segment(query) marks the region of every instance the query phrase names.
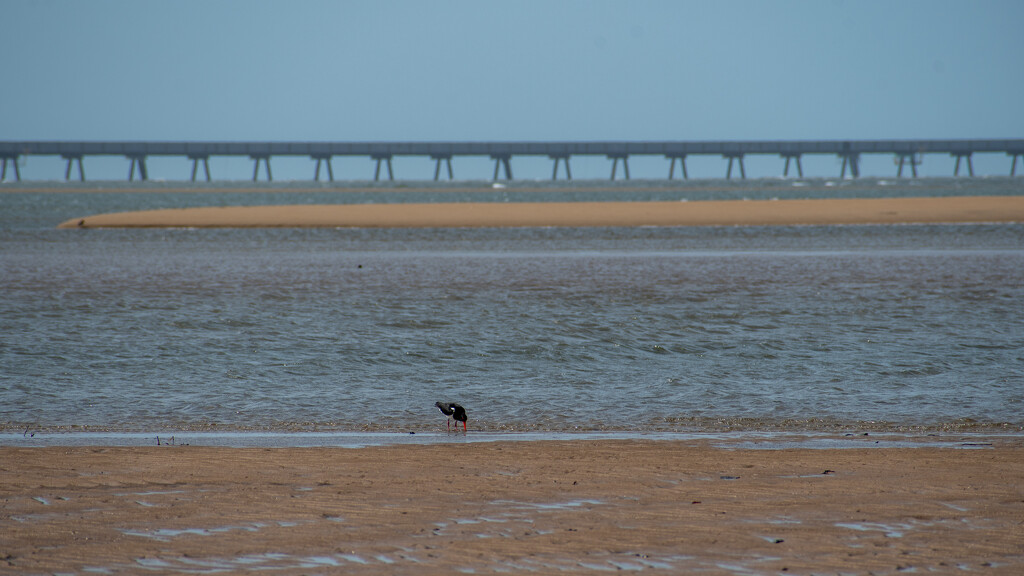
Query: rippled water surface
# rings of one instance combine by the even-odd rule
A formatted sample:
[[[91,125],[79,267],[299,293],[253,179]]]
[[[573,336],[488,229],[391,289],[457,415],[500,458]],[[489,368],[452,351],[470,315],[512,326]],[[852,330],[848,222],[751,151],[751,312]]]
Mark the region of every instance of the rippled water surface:
[[[873,422],[892,427],[991,427],[1024,425],[1024,225],[394,230],[54,230],[61,220],[109,210],[235,202],[238,192],[1,193],[0,268],[0,425],[10,429],[86,426],[105,430],[236,429],[436,430],[445,420],[432,406],[436,399],[452,399],[466,404],[474,428],[552,430],[599,429],[648,431],[703,428],[808,429]],[[277,193],[296,203],[323,202],[325,191]],[[407,191],[379,192],[386,201],[423,200]],[[760,192],[776,194],[774,181]],[[562,190],[513,194],[558,194]]]

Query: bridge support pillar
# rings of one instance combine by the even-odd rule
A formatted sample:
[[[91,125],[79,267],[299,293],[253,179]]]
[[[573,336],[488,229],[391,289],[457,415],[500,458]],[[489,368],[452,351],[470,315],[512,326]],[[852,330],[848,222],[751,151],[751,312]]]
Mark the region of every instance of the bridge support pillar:
[[[677,156],[667,156],[670,160],[670,166],[668,178],[671,181],[674,177],[674,172],[676,160],[679,160],[682,169],[683,179],[688,179],[688,174],[685,159],[686,161],[686,155],[679,155]]]
[[[253,180],[254,182],[258,180],[259,169],[261,161],[265,164],[267,177],[267,181],[272,181],[272,174],[269,155],[252,155],[249,157],[255,161],[254,167]]]
[[[855,152],[842,153],[842,164],[840,178],[842,179],[846,177],[847,166],[849,166],[851,178],[857,178],[860,176],[859,167],[859,153]]]
[[[4,156],[2,159],[2,171],[0,171],[0,182],[6,180],[7,174],[7,168],[9,159],[13,164],[16,181],[21,181],[19,165],[18,164],[18,156]]]
[[[744,163],[744,155],[741,153],[736,153],[734,154],[725,154],[724,157],[728,159],[726,179],[731,179],[733,163],[734,159],[738,160],[742,180],[746,178]]]
[[[628,162],[628,155],[622,154],[616,155],[608,155],[608,158],[613,161],[611,172],[610,180],[615,181],[618,163],[621,158],[623,164],[625,179],[629,181],[630,177]]]
[[[798,175],[798,177],[803,178],[802,166],[801,163],[801,154],[785,154],[781,155],[785,158],[784,172],[783,177],[788,177],[789,169],[791,160],[795,159]]]
[[[550,156],[548,157],[554,161],[552,180],[557,180],[558,169],[560,161],[564,161],[566,175],[566,179],[570,181],[572,180],[571,170],[569,161],[570,155],[565,155],[563,156]]]
[[[972,161],[972,153],[968,152],[969,153],[956,153],[950,154],[956,157],[954,172],[954,176],[958,176],[962,157],[963,158],[966,158],[967,162],[968,172],[969,176],[973,177],[974,173]]]
[[[903,169],[904,165],[909,157],[909,162],[912,171],[912,175],[914,178],[918,177],[917,166],[920,162],[915,157],[915,153],[900,153],[899,158],[897,174],[897,178],[902,177]]]
[[[493,180],[497,181],[499,178],[499,172],[501,167],[504,166],[505,174],[507,180],[512,180],[513,178],[510,162],[511,156],[509,155],[491,155],[491,159],[495,160],[495,167]]]
[[[436,163],[435,168],[434,181],[438,181],[440,177],[442,162],[443,159],[446,163],[448,176],[449,181],[454,179],[451,159],[451,155],[444,155],[442,156],[430,156]]]
[[[374,180],[379,182],[382,163],[386,161],[389,181],[394,181],[394,176],[392,162],[392,155],[388,154],[389,155],[374,155],[370,157],[376,161]]]
[[[1012,156],[1010,176],[1013,177],[1016,175],[1016,168],[1017,160],[1018,156],[1024,156],[1024,154],[1015,152],[1011,153],[1006,154]],[[1021,163],[1024,164],[1024,162]]]
[[[191,177],[191,181],[195,182],[198,168],[199,161],[202,160],[205,171],[206,180],[210,182],[211,178],[209,163],[209,156],[204,155],[200,156],[190,155],[188,158],[193,161]]]
[[[130,182],[134,180],[135,171],[137,165],[139,171],[140,179],[144,181],[148,180],[148,174],[145,162],[145,155],[133,155],[128,157],[131,163],[130,168],[128,181]]]
[[[333,171],[331,164],[331,155],[316,155],[311,158],[316,161],[314,180],[318,182],[320,179],[321,162],[325,162],[327,167],[328,177],[330,182],[334,182]]]
[[[85,181],[84,168],[81,155],[61,155],[67,162],[65,174],[65,180],[70,180],[73,163],[77,160],[78,165],[79,179],[81,181]]]

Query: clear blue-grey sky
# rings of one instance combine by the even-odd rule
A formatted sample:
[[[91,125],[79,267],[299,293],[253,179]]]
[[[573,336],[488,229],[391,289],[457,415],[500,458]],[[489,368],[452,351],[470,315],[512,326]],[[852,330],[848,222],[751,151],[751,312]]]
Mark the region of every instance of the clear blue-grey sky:
[[[0,54],[4,54],[0,95],[0,140],[674,140],[1024,137],[1024,1],[1010,0],[577,1],[573,0],[333,1],[214,0],[165,2],[126,0],[0,0]]]

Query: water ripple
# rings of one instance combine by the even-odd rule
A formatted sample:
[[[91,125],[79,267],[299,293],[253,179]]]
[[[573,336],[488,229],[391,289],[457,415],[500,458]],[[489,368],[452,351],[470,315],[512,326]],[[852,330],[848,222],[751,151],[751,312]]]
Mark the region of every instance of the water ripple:
[[[990,226],[846,227],[679,229],[333,231],[103,231],[81,234],[6,231],[0,246],[0,426],[201,427],[279,427],[301,422],[313,428],[419,430],[445,427],[432,402],[456,399],[470,407],[471,426],[495,429],[655,429],[713,425],[771,427],[790,422],[889,422],[895,426],[1020,425],[1024,395],[1024,322],[1018,308],[1024,297],[1024,225]]]

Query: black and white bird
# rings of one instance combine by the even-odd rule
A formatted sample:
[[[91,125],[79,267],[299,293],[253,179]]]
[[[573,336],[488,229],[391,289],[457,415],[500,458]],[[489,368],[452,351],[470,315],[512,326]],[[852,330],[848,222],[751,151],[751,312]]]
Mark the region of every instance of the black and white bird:
[[[457,403],[448,403],[439,401],[434,404],[447,418],[448,428],[450,430],[452,418],[457,422],[462,422],[464,427],[464,431],[466,431],[467,414],[464,407]]]

